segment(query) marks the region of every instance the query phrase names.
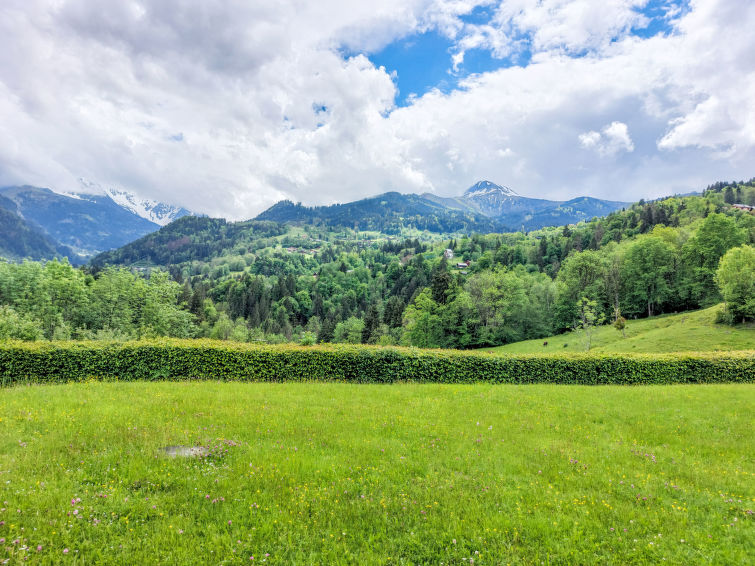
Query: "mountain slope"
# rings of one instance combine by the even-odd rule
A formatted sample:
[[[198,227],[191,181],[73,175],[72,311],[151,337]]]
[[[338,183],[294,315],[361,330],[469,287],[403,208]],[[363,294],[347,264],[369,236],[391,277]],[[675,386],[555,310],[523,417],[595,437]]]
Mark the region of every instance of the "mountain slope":
[[[79,195],[73,196],[58,194],[46,188],[24,186],[0,188],[0,195],[13,202],[16,207],[17,214],[28,222],[32,222],[40,227],[55,241],[70,248],[79,256],[86,257],[108,249],[116,248],[123,245],[159,228],[157,224],[141,217],[123,208],[106,195]]]
[[[602,200],[591,197],[579,197],[560,204],[539,210],[533,213],[512,213],[500,216],[500,220],[507,224],[522,227],[526,230],[535,230],[547,226],[557,226],[576,223],[583,220],[587,221],[593,218],[605,216],[628,205],[628,203]]]
[[[184,216],[161,228],[119,248],[99,254],[90,261],[93,266],[101,266],[109,264],[122,265],[158,265],[166,267],[188,261],[207,261],[241,245],[256,239],[278,236],[286,232],[286,227],[278,223],[257,221],[228,222],[224,219],[204,217]]]
[[[41,260],[73,255],[71,250],[57,243],[44,233],[40,228],[29,223],[16,213],[16,203],[0,195],[0,256],[7,259],[16,260],[24,259]]]
[[[509,188],[486,181],[480,181],[465,191],[461,198],[487,216],[503,220],[513,215],[522,214],[530,214],[553,207],[559,202],[520,196]]]

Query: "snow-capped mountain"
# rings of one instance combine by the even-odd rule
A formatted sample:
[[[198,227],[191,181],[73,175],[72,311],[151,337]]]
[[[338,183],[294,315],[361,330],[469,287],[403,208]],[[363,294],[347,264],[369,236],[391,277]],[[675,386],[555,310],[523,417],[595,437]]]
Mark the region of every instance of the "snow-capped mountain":
[[[105,194],[119,206],[141,217],[161,226],[164,226],[176,219],[191,214],[191,212],[185,208],[172,205],[149,199],[142,199],[133,194],[126,191],[109,188],[105,190]]]
[[[519,196],[513,189],[484,180],[478,182],[465,191],[459,200],[463,201],[469,206],[487,216],[497,218],[515,213],[531,213],[553,206],[553,202],[541,199],[536,199]]]
[[[478,182],[465,191],[463,196],[469,198],[483,197],[492,195],[513,196],[520,196],[514,191],[507,187],[496,184],[486,180],[483,180]]]

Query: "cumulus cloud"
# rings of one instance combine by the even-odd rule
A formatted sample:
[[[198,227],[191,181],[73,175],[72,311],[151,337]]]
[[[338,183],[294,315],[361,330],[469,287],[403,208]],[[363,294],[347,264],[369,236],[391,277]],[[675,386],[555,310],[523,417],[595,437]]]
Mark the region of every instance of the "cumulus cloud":
[[[602,133],[592,130],[579,135],[579,141],[583,148],[594,150],[599,154],[603,156],[609,156],[614,155],[622,151],[631,152],[634,150],[634,145],[630,136],[626,123],[615,121],[603,128]]]
[[[646,25],[642,0],[483,0],[279,1],[208,0],[199,4],[179,0],[90,2],[83,0],[7,0],[0,5],[0,33],[5,40],[0,55],[0,184],[31,183],[65,191],[81,190],[81,178],[100,186],[114,186],[204,212],[236,218],[250,217],[282,198],[318,203],[350,200],[389,190],[457,194],[483,176],[505,184],[526,195],[565,198],[587,193],[627,200],[698,187],[714,180],[751,176],[755,155],[755,37],[755,7],[735,0],[692,1],[684,11],[677,2],[667,2],[670,32],[645,39],[631,32]],[[368,55],[397,39],[429,31],[446,36],[454,48],[444,54],[451,71],[472,49],[483,49],[500,58],[528,51],[530,60],[463,79],[449,92],[431,91],[397,108],[397,89],[389,70],[373,66]],[[491,13],[486,23],[471,23],[467,16],[478,7]]]

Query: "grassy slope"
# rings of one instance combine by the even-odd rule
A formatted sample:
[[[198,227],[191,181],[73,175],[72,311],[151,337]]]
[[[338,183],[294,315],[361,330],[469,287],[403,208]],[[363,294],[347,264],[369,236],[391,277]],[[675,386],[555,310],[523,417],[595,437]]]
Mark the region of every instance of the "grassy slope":
[[[565,564],[744,564],[755,554],[753,423],[755,388],[751,385],[624,387],[490,386],[211,383],[147,383],[141,382],[22,387],[0,390],[0,481],[0,559],[47,564],[261,564],[470,564]],[[213,461],[170,459],[159,454],[166,444],[221,444],[229,451]]]
[[[592,351],[605,352],[654,353],[684,351],[742,350],[755,348],[755,325],[738,325],[733,327],[715,323],[715,316],[721,305],[706,309],[636,320],[627,320],[626,338],[609,324],[596,329],[592,339]],[[524,341],[490,349],[504,353],[533,353],[572,351],[585,351],[585,344],[582,334],[578,332],[558,335],[543,339]],[[544,341],[548,341],[548,347],[543,346]]]

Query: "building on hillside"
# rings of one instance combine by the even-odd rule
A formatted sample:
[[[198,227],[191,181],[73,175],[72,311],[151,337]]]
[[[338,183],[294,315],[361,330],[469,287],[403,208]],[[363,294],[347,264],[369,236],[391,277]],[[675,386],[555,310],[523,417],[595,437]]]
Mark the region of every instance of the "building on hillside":
[[[456,264],[457,269],[465,269],[469,267],[470,263],[470,261],[465,261],[467,262],[460,262]]]
[[[745,205],[747,204],[735,203],[737,204],[732,204],[732,207],[738,209],[750,212],[751,213],[755,213],[755,206]]]

